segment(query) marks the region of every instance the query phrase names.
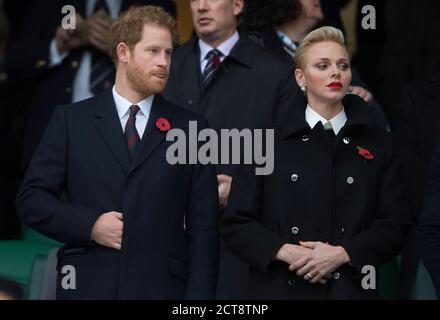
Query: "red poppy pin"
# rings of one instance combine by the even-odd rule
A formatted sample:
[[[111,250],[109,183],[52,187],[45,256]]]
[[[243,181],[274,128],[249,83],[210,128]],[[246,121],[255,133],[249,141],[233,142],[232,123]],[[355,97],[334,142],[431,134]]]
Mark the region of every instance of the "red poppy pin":
[[[156,122],[156,126],[160,131],[165,132],[169,131],[171,128],[169,120],[165,118],[158,118]]]
[[[374,159],[374,156],[369,150],[359,146],[357,146],[358,154],[364,158],[364,159],[369,160],[370,160]]]

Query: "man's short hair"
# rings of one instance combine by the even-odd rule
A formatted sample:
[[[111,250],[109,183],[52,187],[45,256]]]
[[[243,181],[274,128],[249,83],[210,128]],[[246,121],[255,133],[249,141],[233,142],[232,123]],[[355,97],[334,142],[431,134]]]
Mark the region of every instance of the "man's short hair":
[[[120,16],[112,25],[109,35],[109,40],[110,56],[116,65],[118,61],[118,58],[116,50],[119,43],[123,42],[127,44],[131,51],[137,43],[141,41],[143,33],[144,25],[152,25],[162,27],[166,29],[171,33],[173,44],[175,44],[177,39],[176,23],[172,16],[163,9],[159,7],[148,5],[150,6],[140,6],[132,7]]]

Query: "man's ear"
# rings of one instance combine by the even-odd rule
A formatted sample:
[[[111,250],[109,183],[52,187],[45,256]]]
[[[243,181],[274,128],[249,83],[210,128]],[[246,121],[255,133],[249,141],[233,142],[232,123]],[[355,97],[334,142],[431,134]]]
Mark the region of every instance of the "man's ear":
[[[119,62],[126,64],[128,63],[131,57],[131,51],[128,45],[123,42],[122,42],[118,44],[116,49],[117,55]]]
[[[295,77],[298,84],[301,87],[307,86],[307,85],[304,73],[303,72],[301,69],[295,69]]]
[[[237,16],[242,12],[244,5],[244,0],[231,0],[233,1],[233,5],[234,15]]]

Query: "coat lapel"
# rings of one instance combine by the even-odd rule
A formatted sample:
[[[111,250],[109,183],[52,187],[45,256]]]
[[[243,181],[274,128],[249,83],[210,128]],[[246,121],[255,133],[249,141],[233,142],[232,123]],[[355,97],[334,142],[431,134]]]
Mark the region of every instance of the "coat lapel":
[[[112,90],[106,90],[105,92],[97,97],[98,101],[97,111],[95,112],[96,127],[101,137],[125,173],[129,172],[130,160],[128,150],[123,132],[119,118],[116,110],[116,106],[112,94]]]
[[[182,65],[177,68],[181,68],[180,77],[179,79],[176,79],[180,87],[178,91],[183,93],[185,97],[191,100],[191,104],[186,105],[187,108],[191,110],[196,112],[200,112],[200,101],[202,93],[202,85],[200,65],[200,52],[197,41],[198,37],[194,37],[189,44],[189,48],[183,60],[182,58]],[[198,72],[194,72],[195,69]]]
[[[228,80],[229,70],[235,64],[239,64],[246,68],[251,69],[254,64],[256,52],[255,49],[255,45],[245,34],[241,33],[238,41],[232,49],[229,55],[224,59],[214,77],[207,87],[203,90],[202,94],[202,98],[208,93],[211,87],[216,86],[219,81],[224,78],[224,82]],[[199,53],[198,57],[200,60],[200,50],[197,44],[197,50]],[[207,110],[198,110],[204,112]],[[201,83],[202,88],[204,83]],[[201,80],[201,74],[200,77]]]
[[[171,130],[173,127],[172,117],[169,111],[167,106],[167,102],[163,99],[161,95],[156,95],[153,102],[147,125],[145,131],[141,140],[141,144],[136,156],[133,160],[133,162],[130,168],[130,172],[132,172],[138,168],[142,163],[146,161],[151,154],[159,145],[163,141],[166,136],[167,132],[161,131],[156,127],[156,123],[157,119],[162,118],[169,120],[171,125]]]

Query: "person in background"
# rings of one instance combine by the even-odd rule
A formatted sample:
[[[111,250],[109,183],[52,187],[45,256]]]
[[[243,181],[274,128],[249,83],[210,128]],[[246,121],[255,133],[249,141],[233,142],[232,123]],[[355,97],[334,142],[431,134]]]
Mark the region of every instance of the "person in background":
[[[241,27],[249,33],[251,38],[258,44],[293,62],[298,44],[303,39],[305,35],[316,27],[324,18],[324,14],[322,9],[320,0],[251,0],[247,2],[246,8],[241,19]],[[374,98],[359,74],[356,69],[352,67],[352,82],[347,92],[358,95],[364,99],[372,108],[374,124],[386,131],[388,127],[387,121],[381,107]]]
[[[30,78],[34,84],[26,109],[21,156],[22,160],[22,169],[26,168],[38,144],[56,105],[65,104],[79,101],[96,95],[111,87],[114,81],[114,67],[108,53],[108,34],[112,21],[129,8],[136,5],[162,5],[170,11],[175,11],[175,5],[172,1],[164,0],[55,0],[50,6],[42,5],[41,1],[33,0],[28,6],[18,30],[16,37],[12,38],[7,54],[7,71],[9,79],[18,81]],[[61,24],[67,14],[63,14],[62,10],[66,5],[75,8],[76,18],[75,29],[64,29]]]
[[[424,198],[418,229],[418,235],[420,248],[423,261],[431,277],[438,299],[440,299],[440,200],[440,141],[438,138],[434,151],[425,190]]]
[[[250,129],[271,127],[273,122],[279,120],[285,109],[291,106],[295,95],[300,94],[295,88],[293,65],[257,46],[244,34],[237,30],[238,19],[244,4],[244,0],[190,0],[192,18],[196,36],[175,51],[168,84],[164,94],[170,100],[192,111],[201,113],[207,117],[211,127],[219,133],[223,129]],[[222,244],[220,256],[220,266],[217,295],[217,299],[238,299],[242,297],[248,278],[248,266],[233,255]],[[222,163],[217,166],[220,207],[221,213],[227,205],[231,185],[236,167],[229,158],[229,164]]]

